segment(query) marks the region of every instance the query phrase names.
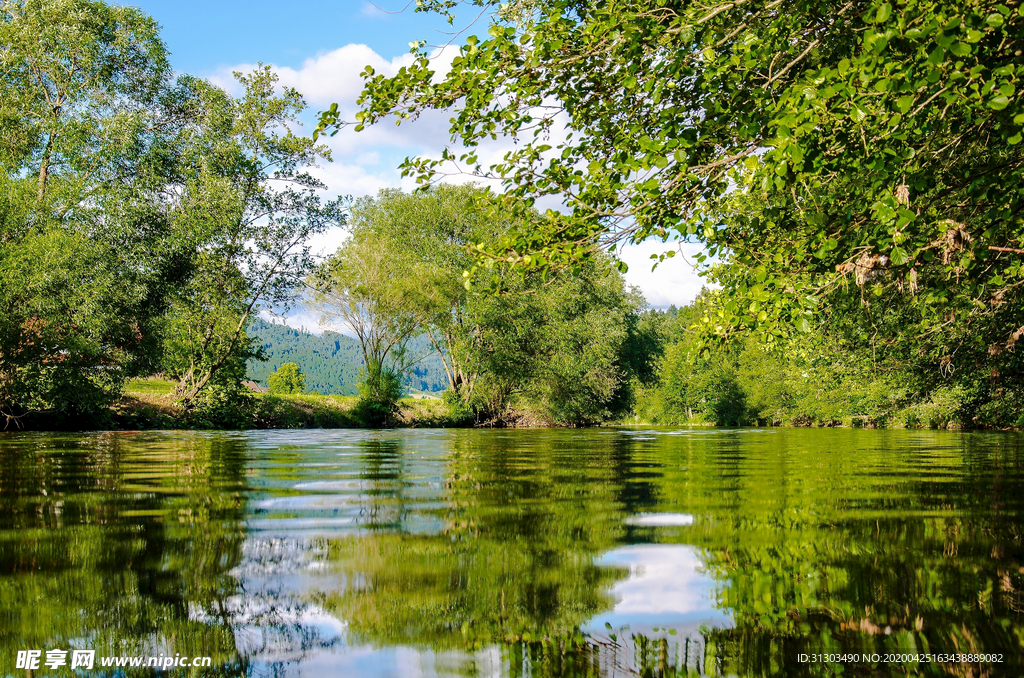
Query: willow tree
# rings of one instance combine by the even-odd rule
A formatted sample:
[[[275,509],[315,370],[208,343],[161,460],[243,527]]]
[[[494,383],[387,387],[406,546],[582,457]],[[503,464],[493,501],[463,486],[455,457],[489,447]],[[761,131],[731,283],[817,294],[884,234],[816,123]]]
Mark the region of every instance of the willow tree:
[[[387,264],[387,282],[374,282],[375,293],[385,298],[392,317],[415,318],[415,332],[425,334],[443,364],[449,392],[470,399],[478,374],[473,352],[479,347],[479,305],[489,303],[471,292],[462,273],[473,266],[474,260],[469,248],[477,243],[494,241],[511,229],[511,220],[495,215],[489,208],[492,195],[478,187],[441,184],[423,192],[409,193],[394,189],[384,189],[376,196],[358,200],[352,216],[353,248],[356,242],[373,243],[368,247]],[[404,315],[395,313],[400,306]]]
[[[495,195],[477,187],[441,185],[411,194],[389,189],[358,201],[351,212],[350,237],[323,270],[316,297],[325,319],[342,321],[361,340],[369,377],[378,364],[400,374],[419,358],[404,350],[410,339],[424,334],[445,367],[449,403],[471,409],[479,420],[507,421],[528,414],[564,424],[592,424],[622,413],[632,397],[631,379],[649,379],[647,366],[656,347],[643,344],[647,334],[640,317],[646,304],[637,292],[629,288],[605,256],[585,263],[575,273],[555,280],[534,271],[527,274],[504,267],[474,267],[474,255],[481,247],[513,237],[536,221],[537,213],[521,204],[500,213],[494,210]],[[482,294],[473,286],[490,285],[504,289],[502,295]]]
[[[353,206],[350,235],[340,248],[309,277],[307,283],[312,291],[311,300],[324,323],[339,323],[352,332],[360,343],[363,362],[363,380],[360,386],[362,401],[369,409],[365,414],[371,423],[381,423],[397,411],[397,403],[402,394],[401,378],[413,362],[407,349],[410,341],[422,331],[425,315],[419,273],[423,270],[415,261],[396,253],[395,244],[374,231],[366,212],[374,203],[365,197]]]
[[[1024,251],[1021,75],[1024,70],[1024,10],[1019,2],[928,0],[681,2],[654,0],[524,0],[520,2],[429,0],[418,7],[450,14],[462,4],[489,6],[487,36],[468,35],[446,74],[437,73],[424,43],[416,43],[413,63],[389,78],[367,69],[356,130],[395,115],[400,123],[430,109],[452,109],[451,146],[438,157],[409,159],[403,168],[426,184],[436,180],[451,160],[504,181],[510,200],[559,196],[569,208],[511,244],[484,253],[529,267],[558,267],[587,255],[589,245],[660,239],[696,240],[727,264],[717,274],[728,298],[702,325],[718,337],[756,328],[767,341],[788,332],[808,329],[822,308],[848,307],[868,342],[875,337],[945,371],[964,364],[999,365],[1024,333]],[[500,135],[511,135],[520,142],[492,167],[481,165],[478,146]],[[334,108],[322,115],[321,131],[341,125]]]

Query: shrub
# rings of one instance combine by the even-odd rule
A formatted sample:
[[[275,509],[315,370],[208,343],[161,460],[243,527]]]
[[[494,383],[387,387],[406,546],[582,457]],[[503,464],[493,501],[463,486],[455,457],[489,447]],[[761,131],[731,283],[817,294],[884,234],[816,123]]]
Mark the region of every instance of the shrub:
[[[268,377],[268,382],[269,392],[274,395],[299,395],[305,393],[306,387],[305,380],[305,376],[300,370],[298,365],[293,362],[288,362],[282,364],[279,368]]]
[[[450,390],[445,390],[442,395],[442,401],[446,408],[448,416],[451,421],[453,426],[459,426],[472,425],[476,419],[476,414],[471,404],[460,393]]]
[[[255,397],[249,390],[238,382],[224,381],[209,383],[198,393],[186,418],[189,425],[196,428],[233,429],[243,429],[250,428],[254,419]]]
[[[366,426],[375,427],[383,426],[393,421],[399,410],[399,401],[403,394],[403,389],[400,374],[395,370],[377,363],[371,363],[364,369],[365,379],[359,384],[360,397],[353,411],[356,418]]]

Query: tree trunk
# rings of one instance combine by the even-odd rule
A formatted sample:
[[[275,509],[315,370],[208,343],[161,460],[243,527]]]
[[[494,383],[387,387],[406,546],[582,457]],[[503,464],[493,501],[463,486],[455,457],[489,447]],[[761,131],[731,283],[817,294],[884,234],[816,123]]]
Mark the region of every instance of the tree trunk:
[[[56,134],[50,134],[46,143],[41,160],[38,178],[38,189],[37,197],[40,202],[44,199],[48,178],[48,173],[52,149],[52,145]]]

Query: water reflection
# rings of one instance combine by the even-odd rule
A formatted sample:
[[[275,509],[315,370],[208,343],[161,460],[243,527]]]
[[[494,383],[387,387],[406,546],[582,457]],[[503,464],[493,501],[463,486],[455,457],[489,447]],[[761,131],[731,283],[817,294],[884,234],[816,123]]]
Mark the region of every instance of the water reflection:
[[[237,583],[228,573],[240,559],[243,540],[245,446],[234,440],[108,435],[68,436],[20,435],[0,438],[0,608],[4,609],[0,635],[4,672],[12,671],[17,649],[94,648],[98,654],[208,654],[220,668],[240,667],[232,629],[226,618],[199,622],[188,612],[195,607],[217,608]]]
[[[17,649],[87,647],[106,653],[211,655],[215,666],[204,675],[508,676],[669,675],[833,675],[834,666],[796,663],[801,652],[1002,652],[1003,664],[847,665],[845,675],[1018,675],[1022,653],[1024,474],[1019,436],[869,431],[592,431],[263,432],[247,434],[0,435],[0,655],[0,674],[11,671]]]

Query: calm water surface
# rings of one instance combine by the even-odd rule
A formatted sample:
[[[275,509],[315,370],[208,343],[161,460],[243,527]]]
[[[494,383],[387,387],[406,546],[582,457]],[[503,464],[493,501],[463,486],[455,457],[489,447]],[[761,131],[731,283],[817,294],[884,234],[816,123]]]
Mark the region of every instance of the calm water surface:
[[[211,655],[213,667],[181,674],[229,676],[441,676],[922,675],[1011,676],[1024,674],[1024,442],[1019,435],[853,430],[597,430],[492,431],[445,430],[194,433],[0,434],[0,675],[14,675],[17,650],[81,647],[107,654]],[[1001,654],[1002,663],[800,663],[799,655],[822,653]]]

